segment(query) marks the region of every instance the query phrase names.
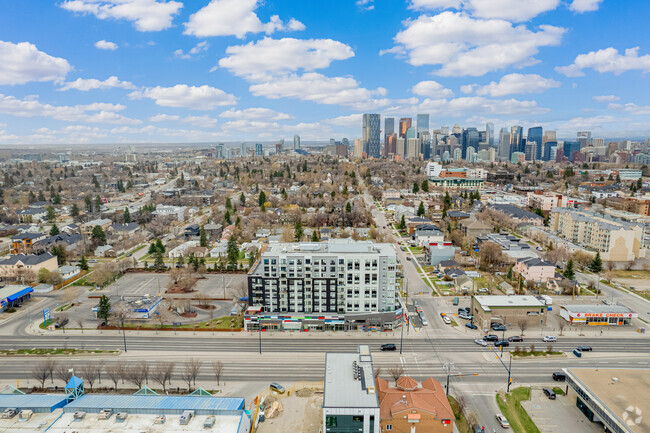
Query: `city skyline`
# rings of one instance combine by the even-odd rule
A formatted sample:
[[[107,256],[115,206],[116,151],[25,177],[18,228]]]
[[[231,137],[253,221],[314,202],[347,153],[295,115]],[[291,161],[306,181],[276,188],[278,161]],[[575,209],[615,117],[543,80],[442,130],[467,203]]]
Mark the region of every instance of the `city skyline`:
[[[648,32],[642,18],[650,11],[650,6],[640,1],[626,2],[625,8],[610,0],[545,1],[490,4],[480,0],[431,2],[426,0],[334,2],[306,7],[294,1],[261,2],[254,0],[219,0],[195,2],[151,0],[77,0],[43,5],[32,0],[5,5],[0,41],[0,145],[33,144],[176,142],[273,141],[298,135],[305,141],[326,141],[332,137],[362,138],[362,113],[375,113],[396,119],[395,132],[400,118],[411,117],[417,131],[455,125],[483,130],[488,122],[496,128],[521,125],[523,139],[532,126],[557,131],[557,140],[576,138],[577,131],[590,131],[604,139],[649,137],[646,74],[650,69]],[[615,33],[593,30],[622,27],[627,31]],[[418,114],[428,115],[427,121],[417,122]],[[489,143],[499,138],[492,132]]]

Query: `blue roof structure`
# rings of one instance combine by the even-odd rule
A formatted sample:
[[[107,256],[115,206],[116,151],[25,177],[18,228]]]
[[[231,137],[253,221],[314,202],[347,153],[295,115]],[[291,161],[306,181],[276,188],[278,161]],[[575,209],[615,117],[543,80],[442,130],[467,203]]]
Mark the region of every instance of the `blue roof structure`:
[[[49,413],[55,410],[55,409],[64,407],[67,402],[65,395],[60,394],[56,395],[44,394],[0,394],[0,412],[8,408],[15,408],[19,411],[24,409],[31,410],[35,413]]]
[[[7,301],[12,302],[28,294],[33,292],[33,288],[29,287],[26,288],[6,297]]]
[[[73,389],[78,387],[81,385],[83,385],[83,381],[79,378],[75,376],[72,376],[65,386],[66,389],[73,388]]]
[[[181,414],[186,410],[194,410],[196,415],[239,415],[244,408],[245,398],[178,396],[148,395],[144,396],[132,395],[87,394],[66,405],[63,411],[70,412],[83,411],[89,413],[97,413],[106,408],[112,409],[116,412],[125,412],[133,414],[151,414],[162,415]]]

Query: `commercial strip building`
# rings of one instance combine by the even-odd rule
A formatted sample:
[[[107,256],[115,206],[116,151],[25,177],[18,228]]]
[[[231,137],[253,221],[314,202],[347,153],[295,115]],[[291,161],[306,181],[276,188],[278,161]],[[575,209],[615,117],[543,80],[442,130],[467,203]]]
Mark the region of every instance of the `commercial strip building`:
[[[397,290],[396,278],[398,263],[395,248],[390,244],[378,244],[368,241],[354,241],[350,239],[332,239],[319,243],[272,243],[250,270],[248,276],[249,305],[262,307],[264,312],[287,316],[293,313],[322,316],[326,314],[342,315],[356,313],[383,317],[383,313],[389,313],[393,319],[399,307],[396,296]]]
[[[13,307],[31,298],[31,295],[34,291],[32,287],[24,285],[8,285],[0,288],[0,312],[5,310],[7,308]]]
[[[622,305],[562,305],[560,311],[560,316],[571,324],[597,326],[609,326],[630,325],[633,318],[638,318],[638,314],[627,307]]]
[[[375,382],[374,370],[369,345],[360,345],[357,353],[326,353],[323,406],[323,433],[348,433],[352,431],[366,433],[380,433],[380,407]]]
[[[647,415],[650,411],[650,369],[611,369],[602,367],[598,369],[580,368],[568,368],[563,370],[567,376],[566,382],[576,394],[576,405],[590,421],[602,423],[608,432],[623,433],[637,433],[650,431],[650,419]]]
[[[547,308],[545,303],[533,296],[524,296],[514,295],[510,296],[500,295],[494,296],[484,295],[472,296],[471,310],[475,318],[475,322],[480,329],[488,330],[493,322],[500,323],[512,326],[517,326],[521,321],[525,321],[527,325],[544,325],[546,321],[546,312]]]
[[[646,256],[646,250],[643,246],[644,227],[639,224],[633,224],[613,219],[607,215],[584,210],[580,210],[565,208],[554,208],[550,214],[550,227],[561,237],[581,245],[592,250],[592,255],[599,251],[603,261],[632,261],[637,258]]]

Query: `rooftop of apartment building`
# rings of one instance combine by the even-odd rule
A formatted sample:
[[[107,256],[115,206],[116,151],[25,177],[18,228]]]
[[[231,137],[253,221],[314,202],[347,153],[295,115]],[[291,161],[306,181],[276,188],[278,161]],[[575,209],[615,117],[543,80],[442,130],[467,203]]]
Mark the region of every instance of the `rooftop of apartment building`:
[[[289,254],[295,253],[302,254],[313,254],[317,253],[330,254],[348,254],[352,253],[363,254],[396,254],[396,250],[392,244],[382,243],[375,243],[371,241],[355,241],[350,238],[337,238],[321,242],[299,243],[281,243],[269,244],[266,254],[270,255]]]
[[[627,222],[617,219],[610,215],[587,210],[582,210],[570,208],[553,208],[550,213],[565,214],[570,214],[573,220],[582,222],[593,223],[598,223],[601,228],[609,230],[632,230],[640,225]]]

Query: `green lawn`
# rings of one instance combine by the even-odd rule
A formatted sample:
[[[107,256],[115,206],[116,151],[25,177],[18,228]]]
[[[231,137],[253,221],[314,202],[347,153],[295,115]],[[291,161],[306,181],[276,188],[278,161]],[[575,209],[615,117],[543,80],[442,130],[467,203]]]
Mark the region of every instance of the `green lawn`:
[[[224,316],[222,317],[214,318],[211,322],[210,320],[202,322],[184,324],[176,327],[175,328],[180,329],[225,329],[233,329],[231,325],[233,323],[235,324],[234,329],[239,329],[243,327],[243,316]],[[160,322],[151,322],[153,323],[141,324],[137,324],[125,323],[125,328],[152,329],[161,329]],[[170,329],[175,327],[172,325],[166,324],[161,327],[163,328]],[[173,320],[175,321],[182,322],[183,318],[178,317]]]
[[[454,397],[448,395],[448,399],[451,407],[454,414],[456,425],[460,433],[471,433],[471,427],[470,423],[465,416],[461,409],[459,404]]]
[[[499,393],[496,396],[497,403],[502,413],[508,420],[514,433],[541,433],[525,410],[521,405],[521,401],[525,401],[530,400],[530,387],[520,387],[513,390],[509,394],[505,394],[505,401]]]
[[[553,387],[553,392],[557,395],[562,395],[564,394],[564,390],[563,390],[559,387]]]

